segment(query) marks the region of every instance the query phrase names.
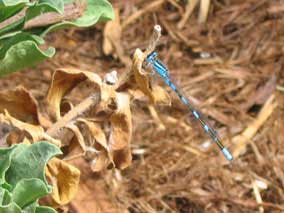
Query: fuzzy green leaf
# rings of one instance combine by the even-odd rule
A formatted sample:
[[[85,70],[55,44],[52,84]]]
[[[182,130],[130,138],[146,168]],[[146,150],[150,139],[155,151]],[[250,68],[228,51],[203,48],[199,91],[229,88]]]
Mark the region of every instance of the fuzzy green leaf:
[[[10,38],[18,34],[19,34],[23,33],[20,31],[16,31],[14,32],[8,33],[4,35],[0,36],[0,49],[3,45],[4,47],[5,42]]]
[[[0,0],[0,8],[3,7],[7,7],[16,6],[16,5],[29,3],[29,0]]]
[[[13,31],[21,30],[24,25],[25,21],[25,19],[23,18],[20,19],[12,23],[5,27],[0,29],[0,36],[2,36],[8,33],[15,32]]]
[[[0,206],[8,205],[12,200],[12,196],[10,192],[7,190],[3,188],[0,188]]]
[[[27,41],[22,41],[11,46],[10,47],[5,53],[4,59],[0,59],[0,77],[18,70],[23,69],[27,67],[33,66],[44,60],[48,58],[51,58],[55,53],[55,48],[51,47],[45,50],[41,50],[38,45],[34,40],[25,40]]]
[[[31,179],[23,179],[18,182],[15,187],[12,193],[12,198],[15,203],[22,208],[23,208],[29,204],[30,204],[42,197],[47,195],[49,192],[46,183],[39,179],[33,178],[29,178]]]
[[[34,2],[30,2],[29,0],[0,0],[0,22],[1,22],[10,17],[17,14],[19,12],[26,6],[30,6],[34,5]]]
[[[56,12],[62,14],[64,11],[64,4],[63,0],[39,0],[36,4],[28,8],[26,15],[26,21],[27,21],[35,17],[44,13],[51,12]]]
[[[74,21],[64,21],[60,23],[53,25],[45,30],[42,34],[42,36],[43,36],[49,32],[53,31],[67,27],[89,27],[93,25],[99,21],[103,21],[110,20],[114,18],[114,13],[111,4],[106,0],[87,0],[87,9],[84,14],[84,15]]]
[[[0,50],[0,59],[2,59],[4,58],[7,51],[10,48],[14,45],[23,41],[25,41],[29,40],[34,41],[36,44],[41,45],[39,44],[44,44],[44,40],[40,37],[35,35],[31,35],[28,33],[21,33],[14,35],[14,36],[7,40],[6,41],[3,45]]]
[[[17,183],[23,179],[37,178],[41,180],[47,185],[46,179],[44,174],[44,170],[47,163],[51,158],[62,153],[58,147],[47,142],[38,142],[31,145],[21,144],[13,154],[10,166],[6,173],[6,181],[11,185],[13,189],[15,188]]]
[[[25,5],[25,3],[23,3],[13,6],[5,7],[1,7],[1,2],[0,4],[0,22],[1,22],[10,17],[14,15],[20,11],[22,10]]]
[[[2,206],[0,204],[0,213],[22,213],[21,208],[15,203],[13,202],[8,205]]]
[[[9,167],[11,162],[11,158],[12,152],[17,146],[12,146],[14,147],[10,147],[5,149],[0,149],[0,184],[4,184],[5,182],[5,174]]]
[[[54,11],[53,12],[63,13],[64,9],[64,4],[74,2],[74,0],[41,0],[37,1],[21,0],[0,0],[0,22],[19,11],[26,6],[28,7],[25,17],[20,19],[1,29],[0,30],[0,77],[9,74],[18,70],[33,66],[46,59],[51,57],[55,54],[55,50],[52,46],[44,50],[40,49],[38,42],[33,39],[32,33],[43,36],[47,34],[48,32],[67,27],[89,27],[95,24],[96,22],[101,21],[109,20],[114,18],[114,13],[111,4],[106,0],[87,0],[87,9],[81,17],[73,21],[65,21],[46,27],[31,29],[27,32],[30,33],[30,37],[25,40],[21,39],[17,40],[22,33],[21,31],[25,22],[43,13]],[[9,42],[11,38],[14,42]],[[10,45],[6,45],[7,41]]]
[[[43,206],[39,206],[38,208],[37,206],[35,213],[55,213],[57,212],[53,209],[49,207]]]
[[[32,203],[27,206],[26,207],[22,209],[22,213],[35,213],[37,207],[39,206],[38,201],[36,201]]]

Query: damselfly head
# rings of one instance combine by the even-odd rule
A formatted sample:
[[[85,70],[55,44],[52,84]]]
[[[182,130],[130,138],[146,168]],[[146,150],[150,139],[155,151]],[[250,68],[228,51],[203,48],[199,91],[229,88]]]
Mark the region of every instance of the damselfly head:
[[[156,59],[158,55],[157,52],[154,51],[148,55],[146,59],[146,61],[148,64],[152,64],[153,66],[153,64]]]
[[[168,68],[159,60],[158,60],[157,56],[158,56],[157,52],[154,51],[148,55],[145,60],[148,67],[150,67],[157,73],[162,77],[165,79],[169,78]]]

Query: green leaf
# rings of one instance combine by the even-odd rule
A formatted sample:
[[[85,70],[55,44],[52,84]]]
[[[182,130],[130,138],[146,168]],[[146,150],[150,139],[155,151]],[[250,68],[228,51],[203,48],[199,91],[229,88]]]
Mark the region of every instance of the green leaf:
[[[6,183],[5,182],[5,174],[9,167],[11,162],[11,157],[12,151],[17,147],[15,146],[7,148],[3,149],[0,149],[0,184]]]
[[[10,192],[8,190],[1,188],[0,189],[0,206],[4,205],[8,205],[12,200],[12,196]]]
[[[12,46],[7,50],[3,59],[0,59],[0,77],[5,75],[27,67],[33,66],[44,60],[48,58],[50,58],[55,54],[55,50],[53,47],[49,47],[49,48],[45,50],[41,50],[36,42],[31,40],[26,40],[28,41],[23,41],[16,44]]]
[[[2,184],[2,188],[8,190],[10,192],[12,190],[12,186],[6,182]]]
[[[0,0],[0,8],[3,7],[15,6],[21,4],[25,3],[29,3],[29,0]]]
[[[24,25],[25,21],[24,23],[25,19],[23,18],[20,19],[16,21],[1,29],[0,30],[0,34],[1,36],[7,34],[5,33],[10,33],[14,31],[21,30]]]
[[[1,46],[0,53],[0,59],[2,59],[4,58],[7,51],[10,47],[14,45],[23,41],[25,41],[29,40],[33,41],[37,44],[43,44],[44,42],[44,40],[40,37],[35,35],[31,35],[27,33],[21,33],[14,35],[14,36],[7,40],[6,41],[2,47]]]
[[[44,50],[39,47],[39,43],[33,39],[33,36],[26,36],[27,40],[19,39],[19,33],[20,35],[25,22],[43,13],[54,11],[53,12],[63,13],[64,9],[64,4],[76,1],[74,0],[40,0],[36,1],[22,0],[0,0],[0,19],[4,20],[15,13],[20,11],[24,6],[28,7],[25,17],[12,23],[4,28],[0,29],[0,77],[24,68],[33,66],[46,59],[51,57],[55,54],[55,50],[52,46]],[[87,8],[83,15],[74,21],[65,21],[46,27],[38,27],[27,31],[30,35],[35,34],[43,36],[52,31],[63,28],[75,26],[76,27],[89,27],[95,24],[96,22],[101,21],[109,20],[114,18],[114,13],[111,4],[106,0],[87,0]],[[9,45],[5,45],[7,41]]]
[[[36,202],[38,201],[34,202],[27,206],[23,209],[23,213],[58,213],[53,208],[45,206],[39,206],[38,202]]]
[[[56,213],[56,211],[51,208],[45,207],[39,207],[38,203],[38,199],[50,193],[50,187],[46,181],[44,171],[47,163],[49,159],[56,155],[61,154],[61,152],[59,148],[47,142],[39,142],[31,145],[25,144],[20,144],[7,148],[0,149],[0,168],[3,184],[0,185],[0,213],[36,213],[34,212],[43,213]]]
[[[34,2],[30,2],[29,0],[0,0],[0,22],[1,22],[10,17],[17,14],[19,12],[25,7],[34,5]]]
[[[15,16],[27,6],[32,7],[37,2],[29,2],[29,0],[10,0],[2,1],[0,0],[0,22],[4,21],[12,16]],[[24,26],[25,21],[25,17],[23,17],[17,20],[2,28],[0,30],[0,35],[4,35],[5,33],[9,33],[13,31],[21,30]]]
[[[35,213],[37,207],[39,206],[38,201],[36,201],[30,204],[24,208],[22,209],[23,213]]]
[[[26,3],[22,3],[14,6],[7,7],[3,7],[3,9],[0,4],[0,22],[1,22],[10,17],[21,11],[24,8],[25,4]]]
[[[20,208],[16,203],[13,202],[8,205],[4,206],[0,206],[0,213],[22,213],[22,212]]]
[[[38,142],[31,145],[21,144],[13,154],[10,167],[6,173],[6,180],[14,189],[17,183],[22,179],[37,178],[43,181],[47,186],[47,182],[44,174],[44,170],[46,165],[50,158],[51,158],[62,153],[59,148],[54,145],[47,142]]]
[[[31,178],[29,179],[23,179],[18,182],[15,187],[12,193],[12,198],[15,203],[22,208],[23,208],[29,204],[30,204],[42,197],[46,196],[49,192],[46,183],[39,179],[35,178]]]
[[[37,206],[35,213],[56,213],[56,211],[52,208],[43,206],[39,206],[38,208]]]
[[[42,33],[42,36],[46,35],[49,32],[53,31],[67,27],[74,27],[72,26],[79,27],[89,27],[93,25],[99,21],[103,21],[110,20],[114,18],[114,13],[111,4],[106,0],[87,0],[87,8],[83,16],[74,21],[64,21],[60,23],[53,25],[47,29]]]
[[[8,33],[4,35],[0,36],[0,48],[3,46],[8,39],[9,38],[10,38],[18,34],[23,33],[20,31],[16,31],[14,32]]]
[[[64,10],[64,4],[63,0],[40,0],[33,6],[29,7],[26,14],[26,21],[27,21],[35,17],[44,13],[51,12],[56,12],[62,14],[63,14]]]

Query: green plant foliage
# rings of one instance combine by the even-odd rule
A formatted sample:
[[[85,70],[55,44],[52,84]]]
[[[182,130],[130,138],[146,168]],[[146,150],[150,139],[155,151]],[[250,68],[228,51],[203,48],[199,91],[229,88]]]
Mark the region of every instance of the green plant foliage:
[[[0,3],[0,8],[3,7],[14,6],[25,3],[25,4],[29,3],[29,0],[1,0]]]
[[[32,178],[28,179],[21,179],[17,184],[13,191],[12,196],[13,201],[20,207],[22,208],[33,202],[39,198],[44,196],[48,194],[49,192],[47,186],[42,180],[35,178]]]
[[[16,203],[12,202],[10,203],[9,204],[4,206],[0,206],[0,213],[22,213],[22,210],[21,209]]]
[[[55,54],[55,49],[51,47],[44,51],[39,48],[38,44],[33,41],[27,40],[29,41],[24,41],[16,44],[10,47],[8,51],[5,53],[5,57],[1,60],[0,75],[1,76],[8,74],[14,71],[35,65],[45,59],[50,58]]]
[[[43,206],[39,206],[35,209],[35,213],[55,213],[57,212],[53,209],[49,207],[44,206],[43,208]]]
[[[28,9],[27,11],[25,20],[27,21],[37,16],[47,12],[56,12],[62,14],[64,11],[64,4],[63,0],[39,0],[39,1]]]
[[[41,35],[44,35],[52,31],[68,27],[74,27],[72,26],[79,27],[89,27],[95,24],[96,22],[109,20],[114,18],[114,14],[111,6],[109,2],[105,0],[89,0],[87,1],[88,5],[87,10],[83,16],[74,21],[65,21],[51,26],[44,31]],[[93,12],[96,11],[95,13]]]
[[[56,30],[68,27],[89,27],[100,21],[106,21],[114,18],[114,13],[111,4],[106,0],[87,0],[87,6],[86,10],[81,17],[71,21],[64,21],[47,26],[38,27],[34,29],[25,29],[24,27],[27,22],[47,12],[54,12],[60,14],[64,14],[64,5],[76,1],[74,0],[38,0],[34,1],[28,0],[0,0],[0,23],[19,14],[19,13],[24,11],[24,15],[1,28],[0,29],[0,77],[24,68],[33,66],[44,60],[52,57],[55,53],[55,49],[51,47],[43,49],[41,47],[44,43],[43,37],[48,33]]]
[[[0,0],[0,22],[5,20],[5,19],[10,17],[20,11],[26,6],[30,6],[34,4],[29,1],[30,0]]]
[[[45,178],[44,171],[46,165],[49,160],[56,155],[62,154],[59,148],[47,142],[39,142],[31,145],[25,144],[20,144],[4,149],[0,149],[0,184],[0,213],[29,213],[33,212],[44,213],[52,213],[57,212],[53,208],[39,206],[38,199],[45,196],[51,192],[51,186],[49,186]]]

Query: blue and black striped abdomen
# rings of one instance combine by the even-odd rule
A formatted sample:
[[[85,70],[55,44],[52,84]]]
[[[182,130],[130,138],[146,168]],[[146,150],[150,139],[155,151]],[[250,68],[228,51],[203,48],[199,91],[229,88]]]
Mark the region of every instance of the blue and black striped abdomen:
[[[197,121],[201,124],[204,130],[213,140],[218,146],[226,158],[227,160],[231,161],[233,158],[229,151],[224,147],[219,138],[217,132],[208,125],[203,118],[203,116],[195,109],[186,96],[183,95],[183,94],[170,79],[169,74],[169,72],[166,66],[161,62],[157,59],[157,52],[153,52],[147,56],[146,61],[154,70],[157,73],[161,76],[164,81],[178,96],[182,102],[188,109],[192,114]]]
[[[223,153],[227,160],[231,161],[233,158],[229,151],[227,150],[221,142],[216,131],[212,128],[210,126],[204,119],[200,112],[197,111],[190,102],[187,98],[188,97],[184,96],[182,92],[176,87],[174,83],[173,84],[169,78],[165,78],[167,79],[164,79],[165,83],[177,94],[181,101],[185,104],[188,109],[192,114],[194,116],[195,120],[199,121],[199,122],[204,130],[212,139],[218,146]]]

